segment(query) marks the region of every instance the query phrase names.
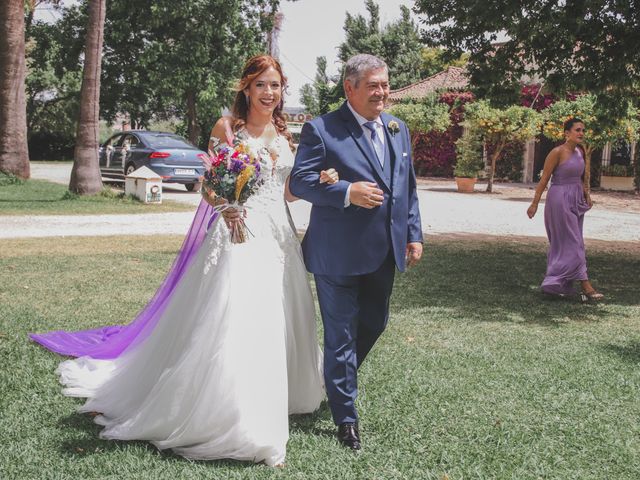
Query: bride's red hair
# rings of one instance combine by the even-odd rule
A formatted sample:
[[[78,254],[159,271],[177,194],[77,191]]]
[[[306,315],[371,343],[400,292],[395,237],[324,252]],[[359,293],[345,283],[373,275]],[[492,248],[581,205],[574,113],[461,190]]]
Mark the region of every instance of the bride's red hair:
[[[266,70],[271,67],[275,69],[279,74],[281,78],[281,97],[280,101],[273,112],[273,122],[277,132],[288,140],[291,149],[294,151],[292,135],[288,130],[285,118],[283,112],[284,100],[284,96],[287,86],[287,79],[284,75],[280,63],[274,58],[269,55],[258,55],[249,59],[245,65],[240,79],[236,88],[237,92],[232,109],[232,114],[234,118],[234,123],[233,128],[236,132],[246,124],[249,107],[246,97],[243,91],[248,88],[253,81]]]

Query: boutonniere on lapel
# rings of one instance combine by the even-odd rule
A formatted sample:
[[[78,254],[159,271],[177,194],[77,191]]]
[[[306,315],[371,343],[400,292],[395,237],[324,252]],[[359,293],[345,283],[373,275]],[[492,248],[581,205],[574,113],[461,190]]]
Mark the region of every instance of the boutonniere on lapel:
[[[399,133],[400,130],[398,122],[394,121],[396,120],[391,120],[388,124],[387,126],[392,136],[395,136],[396,133]]]

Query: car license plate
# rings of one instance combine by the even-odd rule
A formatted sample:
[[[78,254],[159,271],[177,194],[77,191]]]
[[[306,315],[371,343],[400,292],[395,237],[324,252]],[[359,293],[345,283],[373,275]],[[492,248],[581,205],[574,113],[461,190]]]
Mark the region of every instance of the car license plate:
[[[195,175],[195,170],[193,169],[174,169],[175,175]]]

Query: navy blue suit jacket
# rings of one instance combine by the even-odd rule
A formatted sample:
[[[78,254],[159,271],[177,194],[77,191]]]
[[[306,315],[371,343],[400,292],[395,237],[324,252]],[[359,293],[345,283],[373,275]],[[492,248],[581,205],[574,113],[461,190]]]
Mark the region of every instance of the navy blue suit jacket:
[[[385,181],[382,168],[369,141],[345,102],[340,109],[309,121],[303,127],[290,182],[290,193],[312,203],[310,222],[302,244],[306,267],[311,273],[323,275],[361,275],[377,270],[392,249],[397,268],[403,272],[405,268],[405,250],[408,242],[422,242],[422,232],[416,186],[416,179],[412,163],[410,134],[404,122],[386,113],[380,114],[387,133],[386,142],[394,158],[392,184]],[[343,208],[348,184],[359,181],[375,182],[384,193],[384,202],[381,207],[366,209],[353,205]],[[319,172],[334,167],[341,179],[333,185],[319,182]],[[399,132],[388,131],[391,120],[399,125]]]

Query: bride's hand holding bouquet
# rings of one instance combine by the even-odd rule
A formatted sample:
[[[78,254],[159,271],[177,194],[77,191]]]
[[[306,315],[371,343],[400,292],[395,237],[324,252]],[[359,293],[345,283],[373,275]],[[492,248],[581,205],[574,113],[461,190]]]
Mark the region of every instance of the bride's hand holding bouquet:
[[[253,155],[241,138],[237,137],[233,140],[233,145],[220,145],[218,141],[214,142],[213,151],[209,150],[209,161],[206,168],[203,180],[203,194],[208,203],[212,205],[216,211],[222,214],[230,231],[232,243],[244,243],[247,239],[248,230],[244,221],[246,213],[244,205],[249,198],[259,187],[261,176],[261,167],[258,158]]]

